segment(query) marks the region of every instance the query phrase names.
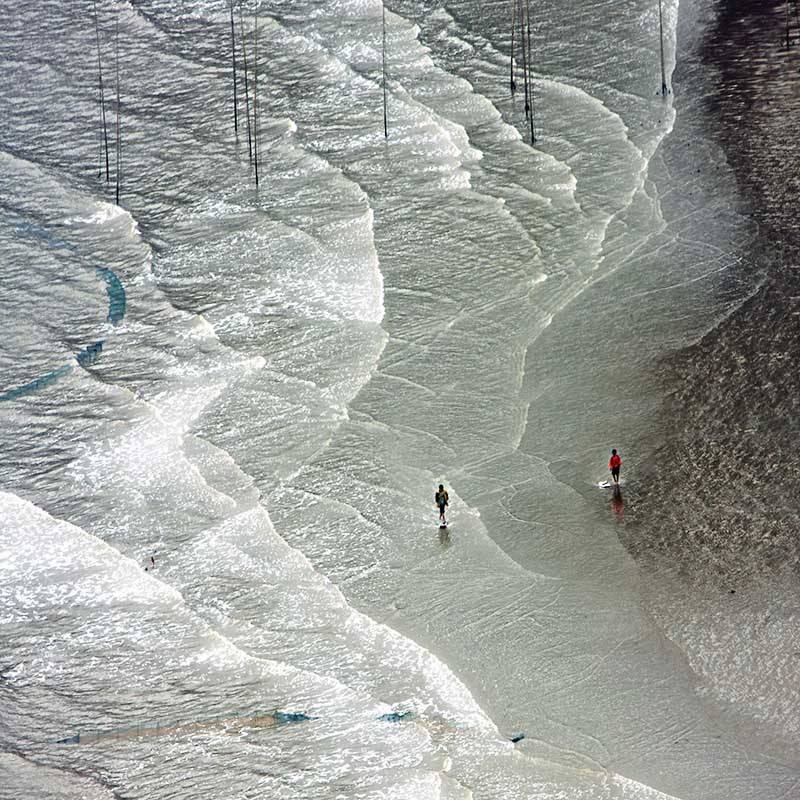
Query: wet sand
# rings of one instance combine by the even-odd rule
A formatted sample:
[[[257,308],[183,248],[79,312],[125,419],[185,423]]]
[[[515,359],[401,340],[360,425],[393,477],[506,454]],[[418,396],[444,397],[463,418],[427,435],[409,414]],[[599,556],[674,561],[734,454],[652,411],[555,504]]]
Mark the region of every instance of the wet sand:
[[[683,202],[698,207],[709,221],[708,238],[719,236],[718,223],[726,217],[707,213],[717,196],[731,198],[738,221],[724,244],[738,264],[728,272],[733,297],[750,283],[754,291],[694,345],[671,356],[660,365],[671,393],[660,409],[661,442],[642,478],[642,490],[619,535],[650,580],[648,607],[658,626],[682,653],[696,678],[698,698],[744,750],[766,753],[790,770],[800,771],[800,695],[796,678],[800,655],[800,501],[800,283],[800,26],[793,20],[791,48],[786,47],[786,3],[723,0],[681,13],[697,13],[708,23],[703,32],[683,29],[683,49],[674,78],[679,123],[682,107],[692,106],[707,138],[725,157],[703,160],[691,131],[676,129],[671,152],[683,147],[695,175],[680,190]],[[734,193],[724,182],[734,180]]]
[[[800,546],[795,532],[800,528],[800,450],[796,447],[800,425],[800,279],[800,24],[792,18],[792,47],[785,48],[786,3],[730,1],[713,4],[719,11],[705,39],[676,72],[677,89],[701,73],[710,89],[700,97],[679,101],[703,105],[709,127],[706,133],[723,151],[752,224],[750,236],[736,245],[741,277],[761,283],[754,295],[696,344],[663,364],[675,389],[662,409],[662,421],[669,434],[656,457],[650,489],[638,513],[657,533],[643,541],[632,536],[628,544],[638,556],[670,561],[685,574],[736,588],[749,576],[800,567]],[[699,179],[712,187],[715,176],[701,175]]]

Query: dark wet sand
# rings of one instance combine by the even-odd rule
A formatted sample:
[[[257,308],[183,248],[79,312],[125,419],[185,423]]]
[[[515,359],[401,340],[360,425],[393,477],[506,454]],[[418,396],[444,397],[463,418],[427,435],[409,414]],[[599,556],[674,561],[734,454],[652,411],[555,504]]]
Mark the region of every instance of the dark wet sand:
[[[707,35],[686,58],[680,54],[675,79],[678,114],[682,104],[702,105],[709,136],[724,152],[746,207],[741,210],[753,220],[752,235],[740,245],[741,270],[762,275],[762,287],[728,318],[694,346],[678,354],[663,366],[672,373],[674,392],[661,410],[667,440],[655,458],[652,488],[639,504],[639,519],[647,518],[648,537],[631,537],[626,544],[636,556],[667,563],[691,579],[734,587],[755,577],[790,567],[800,573],[800,386],[800,24],[792,17],[792,47],[786,48],[786,3],[781,1],[721,0]],[[702,81],[707,85],[702,97],[680,96]]]

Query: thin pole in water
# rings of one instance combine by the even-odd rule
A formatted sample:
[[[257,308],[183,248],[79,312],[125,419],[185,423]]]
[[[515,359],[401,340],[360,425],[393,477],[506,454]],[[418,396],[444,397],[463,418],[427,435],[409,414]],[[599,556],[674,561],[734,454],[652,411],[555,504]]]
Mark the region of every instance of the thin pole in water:
[[[526,0],[527,24],[528,70],[530,74],[529,76],[530,112],[529,120],[530,124],[531,144],[535,144],[535,123],[534,116],[535,112],[534,99],[534,87],[532,69],[531,29],[530,0]]]
[[[248,65],[246,51],[247,50],[244,29],[244,21],[241,1],[239,5],[240,27],[244,67],[245,95],[249,158],[251,164],[253,160],[253,156],[251,132],[249,94],[248,73]]]
[[[668,91],[666,82],[665,73],[664,51],[663,36],[662,0],[658,0],[659,12],[659,22],[660,44],[660,54],[661,70],[662,84],[661,91],[662,95],[666,95]]]
[[[93,0],[97,47],[98,65],[99,87],[103,139],[101,143],[101,168],[98,177],[102,174],[102,156],[104,150],[105,161],[106,181],[110,181],[110,173],[107,130],[107,124],[105,110],[100,43],[99,24],[96,0]]]
[[[257,100],[258,86],[257,82],[258,72],[257,60],[258,56],[258,0],[256,0],[254,15],[254,55],[253,59],[254,87],[253,112],[253,152],[256,188],[259,184],[258,159],[258,111]]]
[[[786,47],[789,48],[790,46],[790,0],[786,0]]]
[[[233,82],[233,94],[234,116],[234,121],[235,131],[238,132],[238,108],[237,85],[236,60],[235,43],[234,10],[234,0],[230,0],[230,13],[231,35],[232,60]]]
[[[525,114],[527,120],[529,117],[530,111],[529,92],[527,55],[525,41],[525,19],[523,0],[519,0],[520,22],[520,37],[523,60],[524,93],[525,103]]]
[[[119,205],[120,196],[121,156],[121,133],[120,120],[121,108],[120,91],[119,68],[119,20],[117,16],[115,27],[115,63],[117,104],[116,115],[116,190],[115,194],[116,204]]]
[[[512,96],[515,92],[516,88],[516,84],[514,76],[515,50],[515,37],[516,15],[517,0],[512,0],[512,14],[511,37],[511,49],[510,72],[510,85]]]
[[[388,111],[387,100],[386,77],[386,28],[385,5],[386,4],[382,3],[382,81],[383,103],[383,117],[385,138],[388,138]]]

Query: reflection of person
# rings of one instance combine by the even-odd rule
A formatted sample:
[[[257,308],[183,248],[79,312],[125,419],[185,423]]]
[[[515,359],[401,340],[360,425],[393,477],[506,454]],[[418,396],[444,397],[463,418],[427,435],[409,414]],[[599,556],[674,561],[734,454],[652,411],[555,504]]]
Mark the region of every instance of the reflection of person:
[[[439,542],[442,548],[446,548],[450,546],[450,537],[449,528],[445,525],[440,525],[439,532]]]
[[[449,500],[447,491],[444,488],[443,484],[440,484],[438,490],[435,495],[435,501],[439,508],[439,519],[442,526],[446,525],[445,513],[445,509],[449,504]]]
[[[609,467],[614,483],[619,484],[619,476],[621,464],[621,459],[616,449],[612,449],[611,457],[609,463]]]
[[[624,509],[624,505],[620,486],[616,484],[613,488],[612,500],[611,501],[613,511],[620,517],[623,515]]]

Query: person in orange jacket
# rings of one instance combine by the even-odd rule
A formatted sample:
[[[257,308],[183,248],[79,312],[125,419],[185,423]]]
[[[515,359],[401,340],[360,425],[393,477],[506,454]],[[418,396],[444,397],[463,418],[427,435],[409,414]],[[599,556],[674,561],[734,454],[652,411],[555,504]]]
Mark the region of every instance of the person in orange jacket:
[[[619,476],[621,464],[621,459],[616,449],[612,449],[609,463],[609,467],[614,483],[619,484]]]

